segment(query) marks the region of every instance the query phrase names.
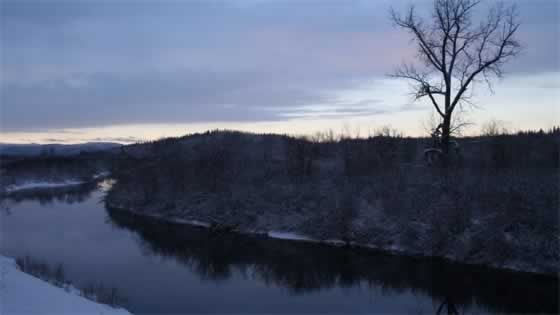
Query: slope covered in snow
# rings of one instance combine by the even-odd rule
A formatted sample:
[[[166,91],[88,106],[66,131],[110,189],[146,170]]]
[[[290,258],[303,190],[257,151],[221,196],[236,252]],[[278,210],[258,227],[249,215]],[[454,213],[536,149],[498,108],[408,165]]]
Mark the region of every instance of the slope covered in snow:
[[[1,271],[0,276],[0,314],[4,315],[13,314],[103,314],[107,315],[118,314],[129,314],[125,309],[116,309],[106,305],[96,303],[78,295],[76,290],[67,291],[25,273],[18,269],[14,260],[0,255],[0,263]]]

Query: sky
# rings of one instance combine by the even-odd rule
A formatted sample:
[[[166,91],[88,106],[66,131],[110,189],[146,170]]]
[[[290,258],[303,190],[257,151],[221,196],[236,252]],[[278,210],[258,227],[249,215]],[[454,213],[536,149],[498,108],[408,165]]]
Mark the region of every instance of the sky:
[[[0,0],[0,53],[0,142],[27,143],[104,141],[133,142],[214,129],[235,129],[254,132],[304,134],[328,131],[368,135],[383,126],[390,126],[410,136],[426,135],[426,122],[433,111],[428,103],[412,101],[408,83],[387,76],[404,61],[414,60],[415,48],[406,32],[394,28],[389,18],[389,9],[404,10],[412,1],[401,0],[210,0],[198,1],[66,0]],[[507,64],[504,78],[493,83],[493,93],[481,86],[475,87],[476,107],[466,109],[463,117],[472,124],[465,133],[475,133],[488,120],[498,120],[511,130],[547,128],[560,124],[560,0],[512,0],[505,3],[517,5],[522,23],[518,36],[524,48],[520,56]],[[422,14],[431,8],[432,1],[413,1]],[[493,1],[488,0],[476,11],[486,15],[485,8]]]

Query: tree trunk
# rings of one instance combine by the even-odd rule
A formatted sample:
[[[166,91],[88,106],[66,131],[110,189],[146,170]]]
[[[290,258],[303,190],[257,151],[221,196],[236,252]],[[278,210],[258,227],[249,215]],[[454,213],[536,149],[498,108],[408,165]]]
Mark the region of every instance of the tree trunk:
[[[449,152],[449,142],[451,135],[451,113],[448,113],[443,120],[443,124],[441,130],[441,150],[445,159],[447,159],[447,156]]]
[[[443,121],[442,129],[441,144],[441,148],[443,153],[444,163],[447,161],[449,151],[449,147],[451,127],[451,117],[453,109],[451,106],[451,94],[452,84],[450,75],[445,75],[445,113]]]

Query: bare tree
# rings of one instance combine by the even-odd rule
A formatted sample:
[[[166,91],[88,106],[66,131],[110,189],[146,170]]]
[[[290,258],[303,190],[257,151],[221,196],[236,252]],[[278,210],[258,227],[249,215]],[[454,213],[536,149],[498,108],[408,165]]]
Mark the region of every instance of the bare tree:
[[[452,120],[455,109],[470,101],[472,94],[470,87],[476,82],[486,82],[491,90],[490,81],[492,77],[502,77],[503,64],[519,53],[522,48],[515,36],[520,24],[517,20],[517,11],[515,6],[506,7],[500,2],[490,9],[488,15],[479,22],[474,21],[473,9],[480,4],[480,0],[434,0],[431,19],[427,22],[416,14],[416,9],[412,5],[404,15],[391,10],[391,17],[395,25],[408,31],[411,35],[418,49],[417,59],[421,62],[417,65],[404,63],[392,76],[409,80],[413,83],[415,99],[429,98],[440,118],[440,123],[437,128],[442,152],[446,155],[449,150],[450,138],[453,133]]]
[[[483,136],[496,136],[508,134],[509,132],[505,126],[503,121],[492,119],[482,125],[480,134]]]

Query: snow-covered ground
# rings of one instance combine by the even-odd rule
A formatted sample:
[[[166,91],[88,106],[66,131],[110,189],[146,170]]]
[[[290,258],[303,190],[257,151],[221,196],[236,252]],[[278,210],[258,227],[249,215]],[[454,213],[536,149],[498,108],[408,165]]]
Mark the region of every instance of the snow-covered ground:
[[[17,184],[14,184],[5,186],[3,191],[6,193],[10,193],[27,190],[38,189],[42,189],[57,188],[84,184],[88,182],[83,180],[73,179],[66,179],[68,180],[58,181],[32,180]],[[105,171],[93,175],[91,180],[98,180],[106,177],[110,175],[110,172]],[[1,187],[0,191],[2,191]]]
[[[80,296],[76,289],[67,290],[57,287],[23,272],[18,269],[14,260],[0,255],[0,315],[17,314],[102,314],[106,315],[121,314],[131,314],[123,309],[116,309],[106,305],[96,303]]]
[[[77,185],[84,184],[84,181],[74,180],[65,180],[67,181],[57,182],[35,181],[23,183],[18,185],[7,185],[4,192],[8,193],[25,190],[33,189],[37,189],[56,188]]]
[[[292,232],[276,231],[270,231],[267,233],[268,237],[277,239],[290,240],[297,241],[316,242],[320,242],[319,240],[308,237],[307,236]]]

